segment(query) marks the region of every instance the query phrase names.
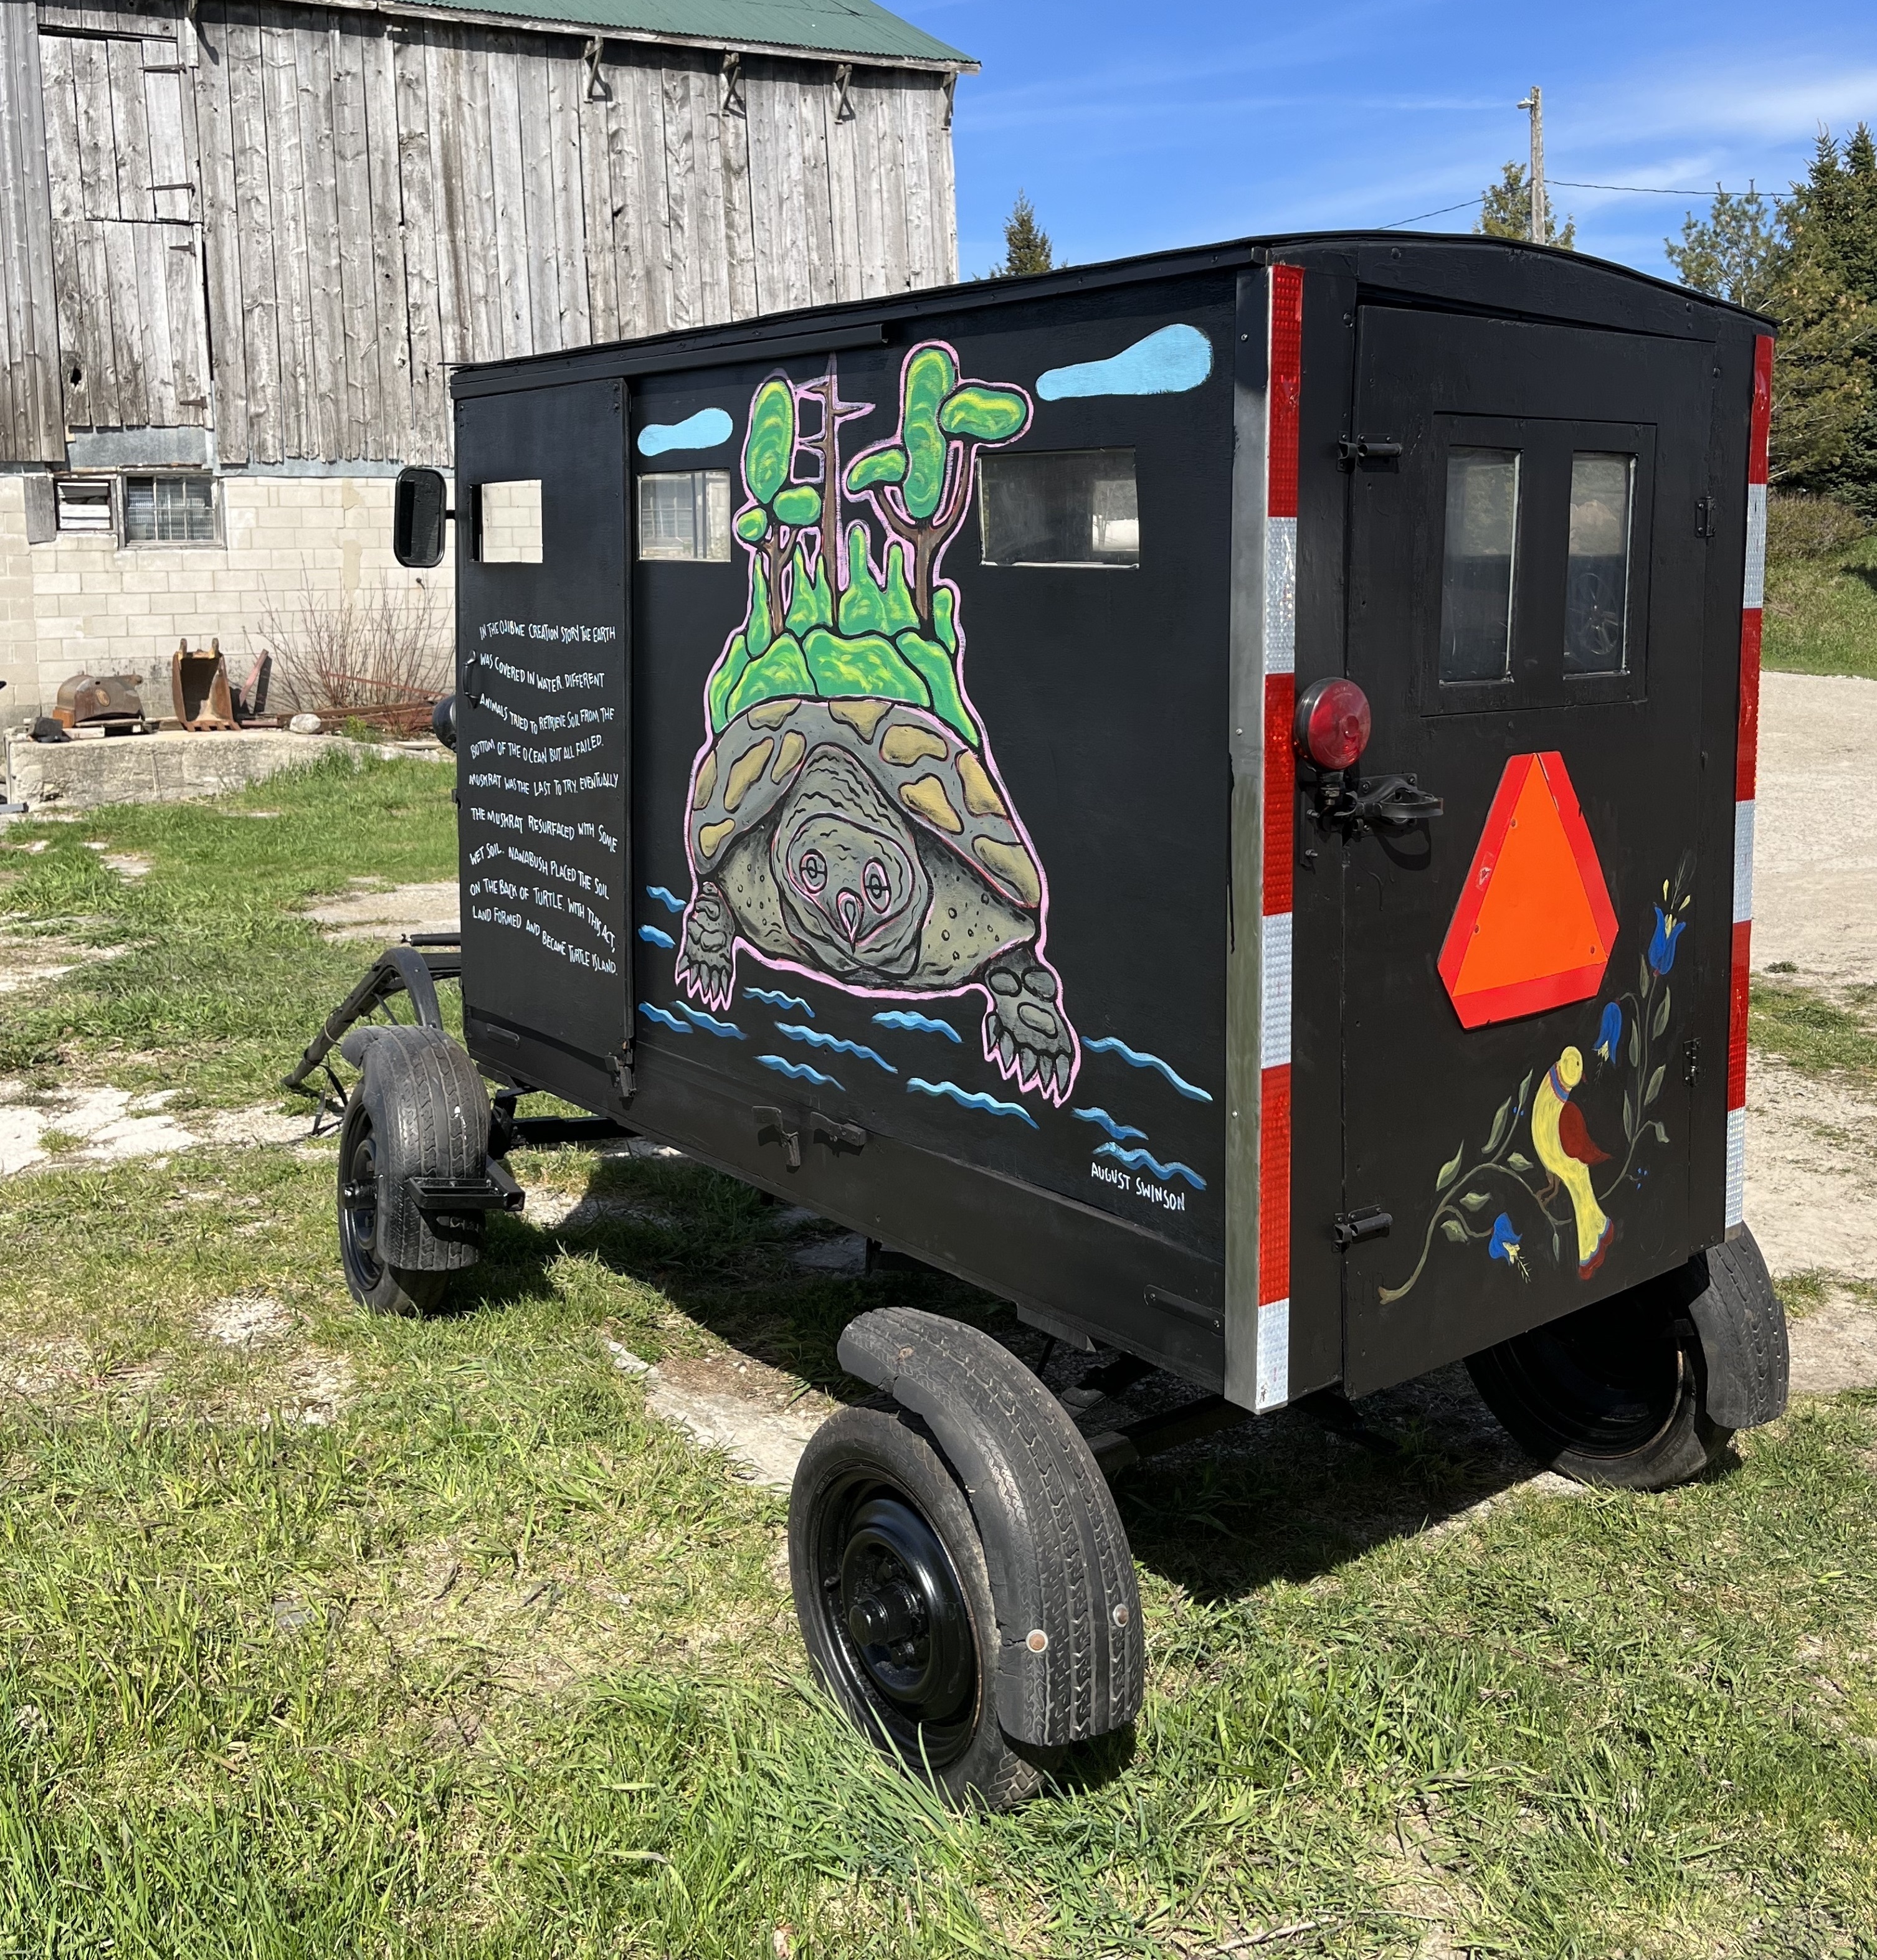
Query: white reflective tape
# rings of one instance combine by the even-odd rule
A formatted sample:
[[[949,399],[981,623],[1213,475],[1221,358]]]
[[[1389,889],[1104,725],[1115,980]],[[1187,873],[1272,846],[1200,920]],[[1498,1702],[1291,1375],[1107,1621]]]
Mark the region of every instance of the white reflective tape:
[[[1261,921],[1260,1067],[1265,1068],[1288,1065],[1291,1057],[1292,915],[1287,914],[1266,916]]]
[[[1296,573],[1296,518],[1273,517],[1266,520],[1264,671],[1268,675],[1294,673]]]
[[[1744,1198],[1745,1172],[1745,1152],[1746,1112],[1744,1108],[1729,1110],[1727,1115],[1724,1225],[1730,1228],[1744,1223]],[[1262,1381],[1262,1334],[1260,1328],[1260,1384]]]
[[[1763,484],[1748,486],[1748,513],[1742,609],[1755,609],[1763,607],[1767,514],[1767,487]]]
[[[1735,803],[1733,902],[1732,921],[1736,924],[1750,921],[1753,915],[1753,867],[1756,805],[1753,800],[1742,800]]]
[[[1289,1400],[1289,1301],[1287,1298],[1260,1306],[1257,1310],[1257,1335],[1256,1409],[1261,1411],[1281,1406]]]

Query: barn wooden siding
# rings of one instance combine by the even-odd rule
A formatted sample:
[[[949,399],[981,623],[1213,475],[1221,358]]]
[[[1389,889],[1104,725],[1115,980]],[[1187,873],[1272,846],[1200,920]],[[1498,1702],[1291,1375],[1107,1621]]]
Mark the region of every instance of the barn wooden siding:
[[[609,41],[591,88],[580,39],[343,10],[201,0],[193,30],[172,0],[120,8],[44,3],[38,8],[62,419],[75,428],[212,423],[222,463],[449,460],[447,368],[946,282],[957,275],[947,76],[929,71],[856,67],[843,100],[833,60],[746,55],[732,81],[719,51]],[[0,441],[13,460],[59,460],[44,439],[45,402],[23,413],[18,381]],[[5,309],[42,336],[45,299],[17,299],[8,258]]]
[[[0,2],[0,460],[62,460],[65,453],[57,368],[49,204],[46,193],[42,91],[38,38],[32,8]]]

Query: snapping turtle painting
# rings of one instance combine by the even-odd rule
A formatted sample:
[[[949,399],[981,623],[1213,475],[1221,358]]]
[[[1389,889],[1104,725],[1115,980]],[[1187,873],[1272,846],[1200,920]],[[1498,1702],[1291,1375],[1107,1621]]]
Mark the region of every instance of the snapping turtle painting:
[[[840,425],[873,405],[843,402],[835,371],[805,384],[772,377],[754,394],[741,462],[747,498],[735,523],[749,559],[749,610],[711,671],[706,686],[707,733],[691,773],[686,841],[692,877],[676,975],[691,996],[721,1010],[732,1000],[739,948],[768,966],[812,975],[856,994],[900,998],[982,992],[983,1053],[1007,1078],[1060,1104],[1069,1096],[1081,1058],[1056,973],[1045,959],[1047,880],[1003,783],[963,682],[964,637],[957,587],[942,576],[945,552],[968,515],[979,448],[1011,442],[1028,428],[1033,406],[1021,388],[961,379],[953,348],[933,342],[913,348],[901,368],[898,431],[842,465]]]

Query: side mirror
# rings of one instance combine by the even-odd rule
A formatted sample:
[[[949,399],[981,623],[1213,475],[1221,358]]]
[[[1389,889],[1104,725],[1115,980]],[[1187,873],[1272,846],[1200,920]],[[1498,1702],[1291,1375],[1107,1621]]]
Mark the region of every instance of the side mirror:
[[[433,710],[431,724],[433,734],[448,749],[454,752],[457,746],[457,695],[452,692],[438,701]]]
[[[447,507],[447,485],[442,473],[430,467],[407,466],[400,472],[395,484],[393,548],[398,564],[409,568],[430,568],[440,563],[444,551],[444,525],[455,513]]]

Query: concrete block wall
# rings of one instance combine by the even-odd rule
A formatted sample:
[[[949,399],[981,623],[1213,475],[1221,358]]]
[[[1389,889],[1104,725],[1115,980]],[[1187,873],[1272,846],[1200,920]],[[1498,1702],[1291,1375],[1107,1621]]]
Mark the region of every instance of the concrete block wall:
[[[273,646],[269,620],[295,622],[308,605],[371,602],[378,593],[409,594],[421,585],[435,595],[433,616],[446,647],[454,621],[452,558],[422,574],[398,568],[390,551],[393,478],[234,473],[218,480],[222,539],[215,545],[122,546],[113,536],[62,533],[43,543],[27,542],[26,476],[0,474],[0,725],[13,728],[50,709],[61,682],[77,673],[142,673],[145,709],[155,715],[170,714],[169,660],[181,638],[194,648],[218,638],[233,679],[241,682],[260,648]]]

